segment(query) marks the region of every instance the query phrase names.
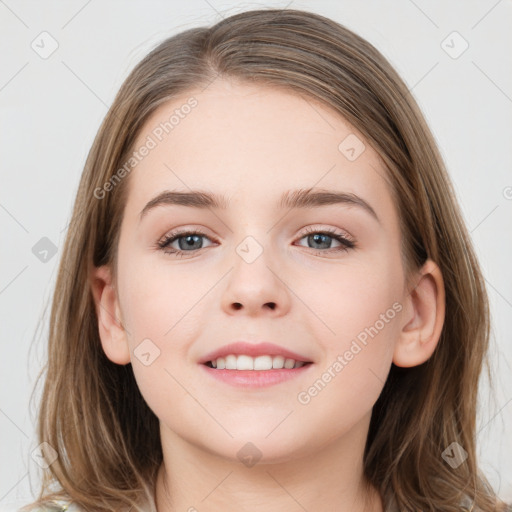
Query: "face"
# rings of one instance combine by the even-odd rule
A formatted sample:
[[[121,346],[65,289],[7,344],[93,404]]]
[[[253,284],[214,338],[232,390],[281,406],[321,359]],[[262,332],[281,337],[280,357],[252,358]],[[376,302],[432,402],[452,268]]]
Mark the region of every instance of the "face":
[[[161,106],[146,124],[134,146],[151,148],[129,174],[129,189],[119,241],[116,284],[118,304],[135,376],[144,398],[160,420],[162,436],[181,439],[209,452],[235,460],[241,447],[250,442],[257,447],[263,460],[282,461],[309,454],[357,430],[366,437],[370,415],[388,374],[400,325],[400,311],[405,294],[398,218],[380,159],[364,138],[338,114],[312,100],[271,88],[218,80],[204,90],[193,91]],[[292,351],[303,367],[266,370],[221,370],[202,363],[214,351],[239,340],[251,345],[273,343],[257,352],[259,364],[279,364],[279,352]],[[195,206],[166,193],[199,191],[219,197],[220,206]],[[290,204],[298,189],[332,193],[305,204]],[[235,358],[236,364],[253,364],[256,359]],[[249,350],[233,348],[227,352],[242,355]],[[345,194],[345,200],[333,201],[333,193]]]

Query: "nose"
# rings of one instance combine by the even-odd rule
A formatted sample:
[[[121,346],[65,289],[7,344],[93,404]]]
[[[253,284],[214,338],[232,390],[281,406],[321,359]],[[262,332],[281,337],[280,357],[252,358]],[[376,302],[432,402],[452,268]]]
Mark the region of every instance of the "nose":
[[[239,245],[233,259],[232,269],[228,276],[228,283],[223,292],[222,301],[222,307],[228,315],[243,314],[251,316],[256,316],[265,314],[275,316],[281,316],[289,310],[290,304],[289,290],[286,284],[286,274],[280,269],[284,268],[270,251],[255,242],[248,237],[248,241]]]

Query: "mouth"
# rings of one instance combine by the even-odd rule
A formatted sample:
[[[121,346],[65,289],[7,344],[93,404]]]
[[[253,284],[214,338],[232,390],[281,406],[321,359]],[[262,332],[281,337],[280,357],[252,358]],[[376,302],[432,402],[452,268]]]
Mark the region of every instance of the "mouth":
[[[218,357],[202,363],[198,366],[204,369],[205,374],[217,381],[243,391],[262,389],[296,379],[309,372],[314,365],[312,361],[301,361],[279,355],[275,356],[267,355],[262,355],[255,357],[244,355],[229,354],[223,357]]]
[[[200,366],[208,377],[228,385],[244,390],[263,388],[300,378],[300,376],[309,373],[314,364],[310,357],[306,356],[280,345],[268,342],[250,343],[243,341],[235,341],[211,352],[198,361]]]
[[[212,369],[223,370],[256,371],[287,370],[294,370],[313,363],[310,361],[303,361],[285,357],[280,355],[262,355],[255,357],[244,355],[230,354],[224,357],[217,357],[202,364]]]

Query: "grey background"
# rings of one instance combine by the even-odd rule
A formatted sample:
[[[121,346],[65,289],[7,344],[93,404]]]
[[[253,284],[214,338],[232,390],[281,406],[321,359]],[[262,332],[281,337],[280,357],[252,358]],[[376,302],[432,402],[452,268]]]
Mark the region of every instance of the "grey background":
[[[0,219],[2,242],[0,273],[1,338],[0,379],[0,510],[11,510],[27,501],[38,486],[38,467],[30,455],[36,447],[35,414],[28,404],[36,375],[44,359],[47,321],[43,311],[50,299],[72,204],[85,158],[100,123],[124,78],[137,62],[160,41],[176,32],[200,25],[208,25],[236,12],[267,6],[307,9],[332,18],[368,39],[391,61],[413,92],[429,122],[447,164],[488,285],[493,319],[492,360],[496,391],[492,396],[485,378],[481,383],[478,423],[478,448],[481,468],[504,499],[512,500],[512,374],[511,370],[512,286],[511,258],[512,252],[512,68],[510,59],[512,2],[508,0],[454,1],[395,0],[391,2],[353,1],[234,2],[217,0],[100,2],[96,0],[61,2],[0,0],[0,40],[3,48],[0,75],[1,128],[0,141]],[[39,53],[51,50],[52,38],[59,47],[44,59]],[[460,56],[465,40],[469,46]],[[40,36],[44,30],[52,36]]]

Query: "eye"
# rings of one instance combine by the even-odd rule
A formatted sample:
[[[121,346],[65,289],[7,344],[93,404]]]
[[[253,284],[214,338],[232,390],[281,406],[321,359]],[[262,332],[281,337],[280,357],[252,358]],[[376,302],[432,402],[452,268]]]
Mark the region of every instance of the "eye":
[[[312,249],[315,249],[320,252],[330,252],[347,251],[350,249],[355,247],[355,243],[344,235],[332,229],[319,230],[314,228],[308,228],[305,235],[304,234],[300,240],[307,238],[307,243],[313,245]],[[341,244],[337,247],[329,247],[333,240]]]
[[[182,256],[186,253],[191,253],[203,248],[202,238],[208,238],[206,234],[196,230],[192,231],[182,230],[184,231],[175,231],[168,234],[160,241],[158,243],[158,247],[163,250],[167,254],[173,254]],[[178,247],[172,246],[177,242]]]
[[[177,230],[168,234],[156,244],[166,254],[171,254],[182,257],[187,253],[193,254],[194,252],[204,248],[202,241],[203,238],[210,240],[206,234],[198,230]],[[355,247],[355,243],[344,235],[334,230],[330,229],[321,230],[313,228],[309,228],[300,240],[307,238],[307,242],[314,245],[310,248],[322,253],[327,253],[345,251]],[[337,247],[329,247],[333,240],[340,245]]]

